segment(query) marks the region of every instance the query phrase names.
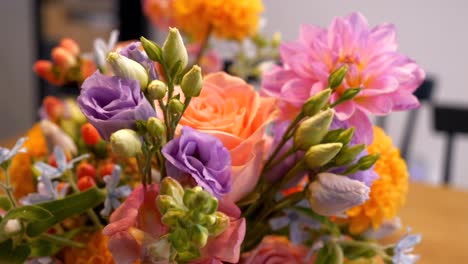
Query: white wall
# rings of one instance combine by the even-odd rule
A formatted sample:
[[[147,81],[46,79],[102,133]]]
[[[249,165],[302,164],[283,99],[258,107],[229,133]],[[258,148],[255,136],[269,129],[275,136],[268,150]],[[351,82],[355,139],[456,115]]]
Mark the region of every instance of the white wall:
[[[468,107],[468,84],[465,80],[468,75],[468,0],[396,0],[388,1],[366,0],[348,0],[344,1],[332,0],[322,1],[300,0],[283,1],[265,0],[265,15],[267,19],[266,33],[272,33],[276,31],[281,31],[284,40],[292,40],[297,38],[300,24],[305,23],[328,26],[334,16],[343,16],[353,11],[359,11],[367,17],[371,26],[384,22],[392,22],[397,26],[399,47],[400,51],[415,59],[427,72],[437,78],[435,100],[439,102],[455,102]],[[434,132],[432,122],[432,113],[429,107],[422,107],[420,112],[412,150],[410,154],[413,158],[410,164],[412,168],[424,174],[428,182],[435,183],[441,179],[443,162],[444,148],[443,136]],[[468,188],[468,141],[466,135],[456,138],[452,175],[457,186]],[[399,145],[406,114],[397,113],[391,115],[388,126],[390,133],[394,140]]]
[[[36,111],[36,104],[35,94],[36,84],[34,80],[32,68],[35,43],[33,39],[31,22],[32,16],[31,5],[34,1],[26,0],[2,0],[0,3],[0,36],[1,41],[0,56],[0,140],[6,138],[16,136],[20,133],[24,132],[30,127],[33,122]]]

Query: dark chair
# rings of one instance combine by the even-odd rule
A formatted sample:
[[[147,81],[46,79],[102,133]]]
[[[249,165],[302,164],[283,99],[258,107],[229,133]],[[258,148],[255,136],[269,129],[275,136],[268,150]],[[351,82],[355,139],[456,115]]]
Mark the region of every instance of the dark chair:
[[[445,159],[444,160],[444,174],[443,183],[447,185],[450,184],[451,180],[452,157],[454,145],[454,141],[456,134],[467,133],[468,135],[468,106],[459,106],[451,104],[439,104],[434,106],[434,126],[436,131],[442,132],[446,134]]]

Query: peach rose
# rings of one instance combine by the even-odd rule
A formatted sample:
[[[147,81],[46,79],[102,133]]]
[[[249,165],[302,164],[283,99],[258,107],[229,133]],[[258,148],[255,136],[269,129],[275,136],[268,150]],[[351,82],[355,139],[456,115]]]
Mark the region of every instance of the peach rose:
[[[265,126],[273,119],[275,106],[275,99],[260,97],[256,91],[242,79],[231,76],[223,72],[208,74],[204,79],[204,85],[199,97],[193,98],[179,124],[190,126],[195,129],[215,136],[222,141],[224,145],[230,152],[232,163],[232,191],[226,197],[233,201],[237,201],[253,190],[258,180],[265,150],[264,134]]]
[[[290,263],[305,264],[314,263],[313,259],[308,260],[307,257],[308,250],[303,246],[295,246],[291,244],[289,240],[284,237],[274,236],[269,236],[264,238],[260,244],[253,251],[243,254],[242,259],[240,263],[245,264],[283,264]]]

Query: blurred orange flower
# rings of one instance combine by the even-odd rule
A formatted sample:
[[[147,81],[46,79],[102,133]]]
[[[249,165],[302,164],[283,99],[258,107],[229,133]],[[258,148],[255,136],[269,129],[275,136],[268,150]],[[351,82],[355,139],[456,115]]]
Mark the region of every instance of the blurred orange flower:
[[[87,244],[86,248],[79,248],[73,247],[65,248],[63,252],[64,254],[64,263],[85,264],[113,264],[115,263],[111,254],[108,249],[108,238],[102,235],[101,230],[100,230],[92,234],[86,234],[77,239],[78,241]]]

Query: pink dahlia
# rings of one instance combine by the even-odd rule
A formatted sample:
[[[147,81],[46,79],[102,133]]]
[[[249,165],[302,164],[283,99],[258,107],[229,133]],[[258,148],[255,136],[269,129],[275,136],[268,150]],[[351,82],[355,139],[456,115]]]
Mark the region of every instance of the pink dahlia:
[[[335,18],[327,29],[309,25],[303,25],[300,29],[299,40],[283,44],[280,48],[281,57],[283,65],[275,67],[263,76],[262,94],[280,98],[283,116],[288,117],[297,113],[302,105],[309,97],[326,88],[329,74],[344,64],[348,64],[349,70],[341,86],[336,89],[331,98],[331,102],[335,101],[349,88],[364,88],[353,100],[341,104],[336,107],[337,118],[356,127],[356,131],[361,141],[368,143],[372,142],[372,129],[368,114],[385,115],[393,111],[412,109],[420,105],[413,93],[424,80],[425,73],[414,61],[397,51],[396,34],[394,24],[384,24],[371,28],[364,16],[359,13],[353,13],[348,16]]]

